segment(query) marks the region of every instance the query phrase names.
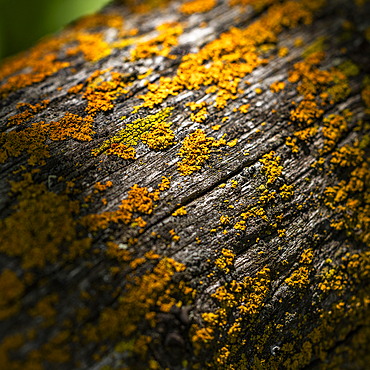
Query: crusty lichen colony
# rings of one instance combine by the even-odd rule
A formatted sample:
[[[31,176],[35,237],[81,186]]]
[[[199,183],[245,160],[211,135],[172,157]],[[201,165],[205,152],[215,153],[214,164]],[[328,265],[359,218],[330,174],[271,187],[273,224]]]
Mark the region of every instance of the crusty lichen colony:
[[[370,51],[369,4],[365,1],[344,1],[347,12],[340,13],[331,0],[207,0],[177,1],[118,1],[97,14],[79,19],[57,35],[46,38],[30,50],[3,62],[0,68],[1,129],[0,136],[1,191],[0,248],[0,367],[9,370],[79,369],[229,369],[302,369],[311,363],[318,369],[366,369],[369,363],[370,305],[370,81],[369,58],[356,45]]]

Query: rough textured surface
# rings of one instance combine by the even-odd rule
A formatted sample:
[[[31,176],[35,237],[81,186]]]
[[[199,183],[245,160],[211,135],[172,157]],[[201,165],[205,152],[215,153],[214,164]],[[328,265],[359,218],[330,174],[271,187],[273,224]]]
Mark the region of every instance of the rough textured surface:
[[[308,2],[248,1],[220,2],[196,0],[184,6],[177,2],[165,2],[157,9],[151,3],[108,6],[100,15],[85,18],[25,54],[3,64],[1,71],[0,202],[0,362],[8,369],[215,369],[368,369],[370,334],[369,310],[370,230],[369,110],[370,106],[369,56],[370,46],[369,5],[350,1]]]

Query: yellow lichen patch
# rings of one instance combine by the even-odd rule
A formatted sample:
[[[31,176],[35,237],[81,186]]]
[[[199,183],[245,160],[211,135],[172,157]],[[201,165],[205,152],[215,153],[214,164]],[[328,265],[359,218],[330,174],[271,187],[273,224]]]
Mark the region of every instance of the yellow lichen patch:
[[[286,200],[291,198],[294,194],[293,188],[294,190],[294,185],[289,185],[283,184],[280,188],[280,194],[282,198],[282,199]]]
[[[342,167],[357,166],[363,162],[363,158],[366,152],[360,148],[360,144],[357,140],[352,146],[348,144],[343,146],[338,150],[333,152],[331,160],[332,164],[341,166]]]
[[[170,115],[170,112],[174,109],[168,107],[153,115],[149,115],[142,119],[137,119],[132,123],[127,125],[115,135],[111,138],[107,140],[98,148],[92,151],[92,155],[96,156],[110,148],[112,143],[123,143],[128,146],[134,146],[138,144],[138,142],[142,140],[142,135],[148,132],[148,135],[144,135],[145,140],[149,141],[153,148],[164,148],[172,143],[170,140],[173,134],[167,123],[167,119]],[[150,131],[153,126],[155,130]]]
[[[184,206],[182,207],[181,207],[174,212],[173,211],[172,216],[179,216],[186,215],[187,213],[186,208],[185,210],[185,206]]]
[[[262,159],[260,159],[260,162],[264,165],[261,169],[261,173],[263,173],[267,178],[267,184],[271,184],[275,182],[277,178],[281,175],[283,168],[280,164],[280,158],[279,156],[275,156],[275,152],[271,151],[270,153],[264,155]]]
[[[258,208],[259,207],[251,207],[251,208],[247,210],[240,215],[242,219],[243,220],[238,221],[234,226],[234,229],[239,230],[245,230],[246,228],[246,220],[251,217],[256,218],[256,217],[260,217],[262,219],[267,222],[268,218],[265,211],[262,207]]]
[[[285,83],[283,82],[276,81],[270,85],[270,89],[272,93],[273,92],[277,93],[285,88]]]
[[[192,133],[184,139],[183,144],[178,155],[183,159],[178,165],[178,169],[182,175],[189,175],[196,171],[198,171],[201,169],[201,165],[209,158],[211,151],[211,147],[218,147],[225,144],[225,140],[221,139],[217,140],[211,137],[206,137],[205,133],[202,129],[198,129],[193,133]]]
[[[123,160],[135,159],[136,152],[134,148],[130,147],[127,147],[125,144],[121,143],[111,143],[111,145],[109,149],[107,149],[105,153],[108,155],[115,155],[119,157],[125,159]]]
[[[62,250],[64,259],[75,258],[83,254],[90,246],[91,240],[87,238],[79,240],[77,236],[76,228],[77,222],[73,217],[79,213],[79,205],[77,201],[70,201],[66,195],[58,195],[51,192],[47,192],[44,185],[34,185],[29,177],[25,177],[23,184],[29,184],[19,197],[19,203],[16,208],[16,212],[12,214],[0,222],[0,251],[5,254],[12,257],[18,257],[21,259],[23,268],[42,268],[48,263],[55,263],[61,256]],[[15,193],[25,186],[16,183],[12,183],[12,189]],[[14,230],[19,230],[15,234]]]
[[[36,105],[32,105],[27,103],[18,103],[17,105],[17,109],[24,107],[27,107],[27,109],[21,113],[15,114],[17,115],[11,116],[8,120],[8,126],[19,125],[26,122],[30,119],[34,117],[34,115],[40,112],[46,108],[49,105],[50,101],[48,100],[44,100],[40,102],[42,103],[37,103]]]
[[[149,130],[141,135],[141,141],[149,146],[149,148],[156,151],[163,150],[170,146],[174,144],[174,140],[175,136],[173,132],[170,128],[172,122],[167,122],[164,120],[155,120]]]
[[[136,47],[131,50],[131,60],[133,61],[159,55],[163,56],[168,57],[170,53],[172,47],[177,45],[178,43],[177,39],[179,35],[181,35],[183,30],[181,24],[177,23],[164,23],[157,27],[157,30],[159,34],[158,36],[148,41],[138,43]]]
[[[90,116],[85,117],[84,119],[74,114],[67,112],[59,121],[55,122],[52,121],[48,126],[48,135],[51,140],[55,141],[59,141],[71,138],[82,141],[92,141],[91,135],[95,133],[91,128],[93,123],[93,118]]]
[[[158,187],[159,191],[164,191],[168,189],[169,189],[170,185],[170,181],[171,177],[168,179],[167,177],[163,176],[162,175],[162,180],[160,184],[158,184]]]
[[[331,226],[338,230],[346,229],[347,235],[352,235],[357,239],[370,246],[370,220],[368,216],[370,213],[370,207],[368,202],[370,185],[370,170],[368,162],[364,160],[363,155],[364,153],[357,141],[353,147],[346,145],[337,152],[333,152],[333,158],[335,163],[343,167],[347,167],[354,166],[354,169],[350,172],[348,180],[338,180],[338,184],[334,186],[328,186],[325,190],[325,205],[334,212],[333,218],[331,220]]]
[[[285,279],[285,283],[294,288],[302,289],[307,287],[310,281],[309,278],[309,270],[306,266],[302,266],[297,270],[294,271],[290,277]]]
[[[287,47],[283,47],[279,49],[278,54],[279,57],[282,58],[288,55],[289,53],[289,49]]]
[[[181,5],[180,9],[180,13],[181,12],[188,15],[195,13],[202,13],[207,12],[214,8],[216,4],[216,0],[192,0],[194,1],[189,1]]]
[[[44,319],[43,326],[44,327],[52,325],[55,323],[54,319],[57,311],[56,310],[53,306],[54,305],[59,301],[59,297],[57,293],[55,293],[50,295],[46,296],[38,301],[35,307],[30,310],[30,315],[33,316],[40,316]]]
[[[226,274],[230,272],[230,266],[233,266],[235,256],[236,256],[232,251],[225,248],[223,248],[221,253],[222,255],[216,259],[215,264],[219,269],[223,270]]]
[[[236,137],[235,139],[231,141],[226,143],[226,145],[230,147],[234,147],[237,143],[238,139]]]
[[[296,144],[297,142],[297,138],[293,138],[289,136],[289,137],[286,138],[286,142],[285,143],[287,146],[291,148],[292,153],[297,153],[299,152],[299,148]]]
[[[21,301],[25,288],[24,284],[19,280],[17,276],[12,270],[8,269],[4,269],[0,276],[0,321],[4,320],[16,314],[20,309],[22,304]]]

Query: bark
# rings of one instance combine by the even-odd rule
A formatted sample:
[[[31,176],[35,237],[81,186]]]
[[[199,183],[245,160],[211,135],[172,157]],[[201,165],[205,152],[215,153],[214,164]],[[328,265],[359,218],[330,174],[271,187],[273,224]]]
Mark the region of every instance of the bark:
[[[144,101],[138,96],[148,92],[147,81],[158,84],[161,76],[173,78],[180,64],[188,54],[196,53],[232,27],[245,29],[267,13],[266,7],[258,9],[220,2],[208,12],[187,15],[178,11],[180,3],[172,2],[144,14],[134,13],[123,4],[115,3],[104,9],[101,14],[118,13],[124,20],[123,29],[101,24],[96,28],[108,43],[131,38],[132,43],[122,48],[112,48],[107,56],[90,62],[82,53],[67,55],[66,50],[76,44],[69,40],[57,50],[58,61],[71,63],[32,85],[2,94],[0,117],[3,147],[9,132],[22,132],[34,122],[60,122],[67,112],[87,118],[86,80],[96,71],[110,69],[121,74],[128,91],[119,93],[107,111],[99,111],[93,116],[92,141],[86,141],[68,137],[63,140],[44,139],[42,145],[48,145],[50,157],[33,165],[28,161],[35,149],[7,158],[1,166],[0,200],[1,244],[0,313],[1,361],[9,369],[100,369],[121,368],[184,369],[188,368],[251,369],[366,369],[370,336],[368,304],[370,296],[366,208],[370,181],[365,179],[353,197],[360,200],[357,209],[330,207],[326,190],[352,178],[352,171],[368,166],[368,117],[362,96],[364,76],[369,72],[369,43],[364,33],[368,24],[369,6],[344,2],[331,2],[315,12],[312,24],[299,24],[293,28],[284,28],[270,48],[258,50],[260,57],[269,60],[241,79],[236,99],[229,99],[224,110],[213,105],[218,92],[206,92],[208,86],[183,91],[150,108],[133,109]],[[296,84],[288,81],[289,72],[303,59],[302,52],[321,37],[325,37],[325,56],[318,68],[329,71],[349,60],[359,67],[359,73],[347,78],[350,90],[344,97],[322,106],[323,113],[310,124],[292,120],[292,110],[297,109],[303,98]],[[140,140],[135,146],[136,160],[127,160],[102,152],[97,157],[90,153],[129,124],[168,108],[173,108],[169,118],[176,142],[163,150],[152,150]],[[153,193],[165,176],[170,180],[170,187],[160,192],[151,212],[140,212],[135,208],[129,222],[109,222],[103,229],[82,221],[89,215],[116,212],[135,184]],[[179,153],[186,137],[198,129],[205,130],[206,136],[238,143],[213,149],[199,170],[185,177],[178,171]],[[155,27],[166,22],[182,22],[184,30],[168,57],[154,56],[133,61],[130,52],[138,44],[134,37],[145,36],[146,40],[156,36]],[[342,114],[347,109],[353,113],[346,119],[348,127],[330,149],[325,151],[324,118],[334,114]],[[11,117],[29,108],[16,106],[21,102],[34,105],[46,99],[50,104],[19,125],[8,125]],[[355,148],[358,140],[361,160],[351,159],[349,165],[333,165],[333,153],[348,144]],[[319,132],[306,140],[297,140],[297,153],[286,142],[295,132],[317,125]],[[206,119],[200,122],[191,120],[191,108],[185,103],[209,101]],[[269,183],[264,156],[270,153],[272,159],[280,158],[281,173]],[[91,244],[84,250],[71,257],[72,243],[86,239]],[[176,273],[172,267],[154,269],[169,258],[186,266]],[[355,219],[342,228],[333,227],[333,220],[344,218],[343,214]],[[270,91],[270,85],[278,80],[285,83],[285,88],[278,93]],[[265,189],[276,195],[264,204],[260,197]],[[120,35],[119,31],[139,28],[138,36]],[[84,84],[81,94],[72,94],[67,91],[78,84]],[[77,200],[81,210],[73,215],[70,202]],[[216,313],[218,318],[208,323],[204,313]],[[33,181],[16,187],[29,172]],[[93,186],[109,182],[114,184],[102,191]],[[290,50],[286,56],[276,56],[283,46]],[[186,215],[172,216],[182,206],[186,208]],[[234,227],[241,220],[245,221],[245,231]],[[231,296],[218,300],[222,288]],[[248,306],[248,313],[242,316],[240,306]],[[239,293],[232,289],[234,283],[241,283]],[[291,194],[284,195],[284,186],[291,186]],[[238,109],[249,103],[248,114]],[[127,251],[127,261],[122,261],[121,251]],[[249,210],[253,215],[244,219],[241,215]],[[221,223],[220,216],[228,216],[229,222]],[[152,259],[145,254],[150,251],[158,255]],[[6,84],[9,77],[4,75],[1,87]],[[46,189],[32,187],[43,183]],[[138,78],[151,68],[147,77]],[[61,34],[68,34],[75,24]],[[364,211],[364,218],[354,217]],[[146,223],[140,226],[139,215]],[[314,98],[321,103],[318,92]],[[302,46],[294,42],[303,39]]]

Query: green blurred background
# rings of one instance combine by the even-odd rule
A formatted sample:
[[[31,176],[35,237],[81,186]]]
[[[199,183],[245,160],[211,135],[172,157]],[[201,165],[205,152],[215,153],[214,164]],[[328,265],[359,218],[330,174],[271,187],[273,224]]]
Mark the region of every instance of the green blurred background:
[[[28,48],[36,43],[38,39],[48,34],[53,33],[67,24],[83,15],[94,13],[111,1],[109,0],[0,0],[0,60],[6,57],[17,53]]]

